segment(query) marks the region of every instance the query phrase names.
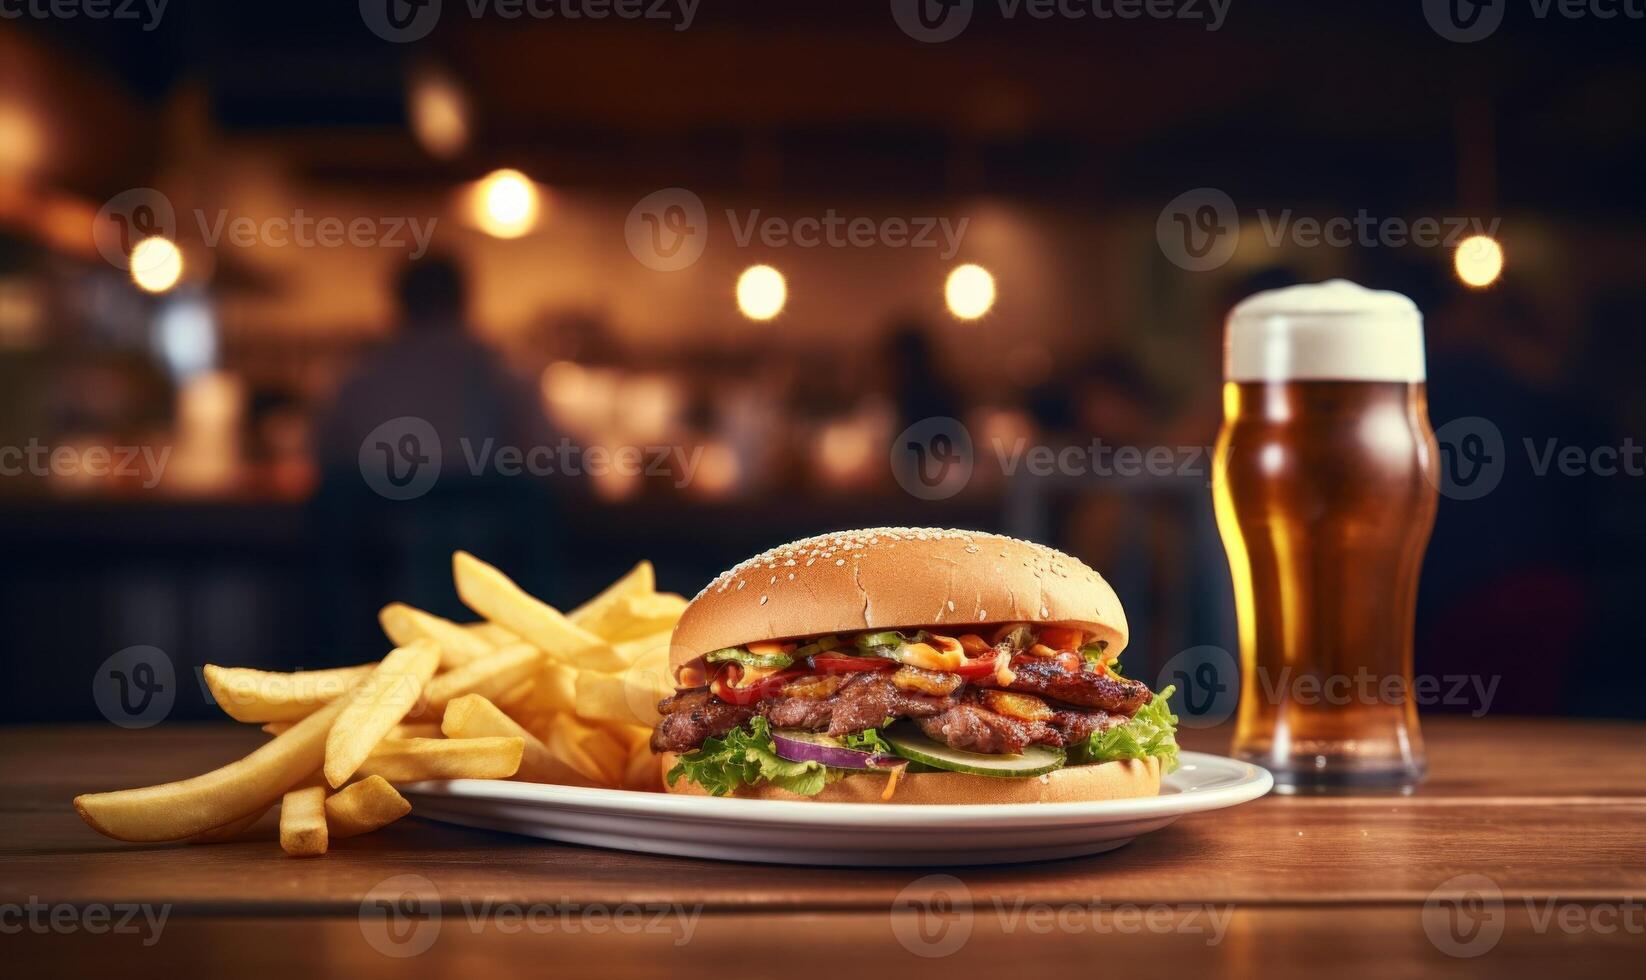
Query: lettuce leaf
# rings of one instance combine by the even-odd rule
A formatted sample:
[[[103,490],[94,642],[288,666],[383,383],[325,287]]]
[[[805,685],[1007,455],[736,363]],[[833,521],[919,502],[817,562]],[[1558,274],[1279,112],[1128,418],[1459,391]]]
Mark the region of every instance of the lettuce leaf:
[[[841,743],[848,748],[856,750],[888,755],[895,755],[893,749],[881,736],[878,730],[870,728],[859,732],[848,734],[840,738]],[[886,723],[890,723],[893,719],[888,719]]]
[[[1096,763],[1153,756],[1161,759],[1162,773],[1169,773],[1177,769],[1179,748],[1175,735],[1176,716],[1171,713],[1167,701],[1175,691],[1175,686],[1169,686],[1157,694],[1130,719],[1124,723],[1092,734],[1087,741],[1071,754],[1082,763]]]
[[[708,738],[700,748],[682,756],[665,777],[670,786],[683,777],[699,785],[715,796],[729,795],[740,786],[767,782],[799,795],[812,796],[824,789],[828,774],[825,766],[816,761],[794,762],[777,756],[766,718],[756,716],[745,728],[733,729],[720,738]]]

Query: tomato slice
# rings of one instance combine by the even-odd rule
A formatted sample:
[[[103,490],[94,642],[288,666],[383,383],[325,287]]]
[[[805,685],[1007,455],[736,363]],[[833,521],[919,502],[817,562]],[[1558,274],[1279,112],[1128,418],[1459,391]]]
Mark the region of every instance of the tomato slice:
[[[773,693],[789,682],[807,672],[796,667],[780,671],[744,688],[734,688],[730,684],[742,677],[742,666],[734,662],[729,664],[710,684],[711,693],[720,700],[731,704],[746,705],[755,703]]]
[[[835,653],[825,653],[812,655],[809,660],[814,670],[825,673],[859,672],[891,669],[897,666],[895,662],[881,657],[844,655]]]
[[[996,668],[996,653],[990,652],[981,657],[972,660],[956,668],[952,672],[964,678],[973,679],[993,674]]]

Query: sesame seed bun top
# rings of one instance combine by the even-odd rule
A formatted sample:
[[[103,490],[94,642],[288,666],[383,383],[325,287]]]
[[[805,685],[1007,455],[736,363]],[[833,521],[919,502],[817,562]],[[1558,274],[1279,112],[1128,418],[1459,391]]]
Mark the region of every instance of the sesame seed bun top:
[[[1109,642],[1111,653],[1119,653],[1128,642],[1128,626],[1117,595],[1097,572],[1073,557],[1043,545],[983,532],[921,528],[877,528],[824,534],[782,545],[742,562],[711,581],[686,608],[674,631],[670,662],[673,669],[697,662],[706,652],[752,642],[881,629],[945,627],[957,634],[986,631],[991,624],[1020,622],[1077,626]]]

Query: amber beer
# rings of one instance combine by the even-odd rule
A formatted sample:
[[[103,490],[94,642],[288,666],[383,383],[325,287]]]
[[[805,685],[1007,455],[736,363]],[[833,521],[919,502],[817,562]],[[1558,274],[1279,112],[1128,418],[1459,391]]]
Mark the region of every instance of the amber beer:
[[[1258,294],[1237,306],[1228,320],[1225,342],[1224,418],[1214,462],[1215,513],[1230,563],[1237,605],[1242,680],[1233,754],[1271,769],[1282,788],[1411,787],[1427,768],[1412,691],[1414,614],[1419,571],[1437,508],[1437,450],[1427,411],[1421,315],[1406,297],[1335,281]]]

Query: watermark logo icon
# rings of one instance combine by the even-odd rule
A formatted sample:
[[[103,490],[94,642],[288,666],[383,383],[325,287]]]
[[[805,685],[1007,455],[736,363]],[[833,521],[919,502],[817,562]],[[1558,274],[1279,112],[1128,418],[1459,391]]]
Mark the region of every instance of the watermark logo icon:
[[[1468,873],[1448,879],[1431,892],[1425,902],[1421,917],[1425,934],[1436,948],[1447,955],[1460,958],[1473,958],[1484,954],[1496,946],[1504,931],[1506,918],[1503,893],[1495,881],[1484,874]]]
[[[973,12],[973,0],[891,0],[891,14],[898,27],[910,38],[923,43],[942,43],[958,37],[968,26]]]
[[[699,196],[686,188],[670,187],[651,193],[635,204],[625,222],[625,240],[630,253],[643,265],[657,271],[676,271],[691,266],[700,258],[706,246],[709,228],[706,210]]]
[[[414,499],[427,493],[438,480],[442,464],[442,452],[439,436],[427,420],[414,416],[402,416],[382,423],[371,431],[362,442],[358,457],[359,468],[366,483],[375,492],[388,499],[398,501]]]
[[[662,640],[644,650],[622,674],[624,700],[634,723],[649,728],[654,727],[658,718],[656,691],[674,691],[677,685],[670,663],[672,646],[666,635]]]
[[[942,958],[958,952],[967,944],[973,930],[974,918],[971,893],[964,882],[950,874],[932,874],[917,879],[901,890],[892,902],[892,930],[898,941],[907,951],[923,958]]]
[[[1156,229],[1157,243],[1168,260],[1185,270],[1199,272],[1219,268],[1231,259],[1238,244],[1240,225],[1238,212],[1231,196],[1217,188],[1203,187],[1184,192],[1167,203],[1158,217]]]
[[[144,239],[159,236],[175,241],[177,232],[176,213],[168,197],[156,189],[144,187],[125,190],[109,199],[94,216],[92,232],[94,244],[104,259],[117,268],[128,269],[133,248]],[[139,273],[147,270],[132,269]]]
[[[1472,43],[1491,36],[1501,26],[1508,0],[1423,0],[1423,14],[1431,28],[1444,39],[1457,43]]]
[[[439,892],[433,882],[421,875],[403,874],[384,879],[363,896],[359,912],[359,926],[363,937],[374,950],[390,958],[408,958],[420,955],[430,949],[438,937],[441,926],[441,901]]]
[[[174,665],[170,657],[156,646],[140,645],[125,648],[110,656],[99,665],[93,679],[93,698],[100,711],[111,723],[126,729],[150,728],[167,717],[175,703],[177,686]]]
[[[440,19],[442,0],[359,0],[359,11],[365,25],[377,36],[392,43],[407,43],[421,40],[432,31]]]
[[[1238,670],[1235,658],[1224,648],[1213,645],[1202,645],[1188,648],[1171,657],[1163,666],[1158,675],[1155,690],[1162,690],[1169,685],[1177,687],[1172,699],[1172,707],[1182,726],[1195,728],[1215,726],[1227,720],[1234,712],[1239,696]]]
[[[1450,499],[1463,500],[1479,499],[1494,490],[1502,479],[1507,463],[1507,454],[1501,430],[1489,420],[1475,415],[1454,419],[1437,429],[1435,434],[1439,450],[1436,466],[1425,471],[1442,495]]]
[[[928,501],[944,500],[962,491],[970,482],[975,466],[974,445],[967,426],[953,417],[941,416],[924,419],[906,428],[894,439],[889,457],[895,481],[910,495]]]

